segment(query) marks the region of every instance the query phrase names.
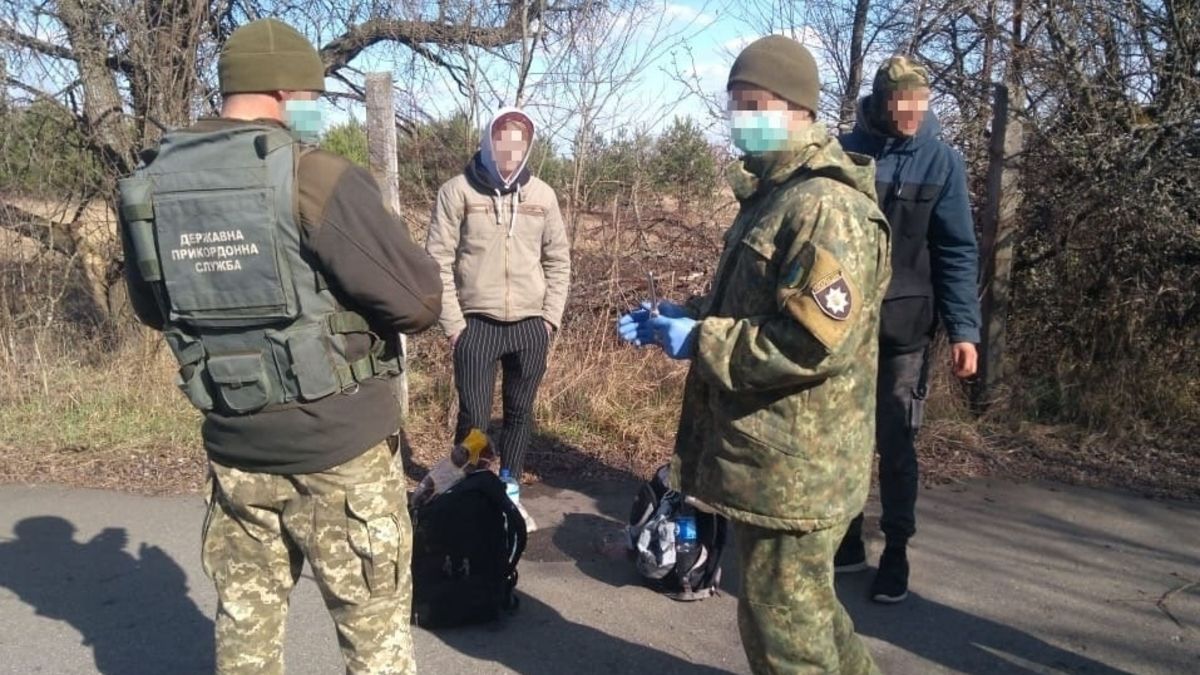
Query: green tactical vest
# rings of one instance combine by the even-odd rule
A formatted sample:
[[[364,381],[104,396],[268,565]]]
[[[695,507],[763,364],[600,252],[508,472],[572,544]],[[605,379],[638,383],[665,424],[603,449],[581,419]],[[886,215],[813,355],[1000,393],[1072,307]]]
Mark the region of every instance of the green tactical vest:
[[[134,175],[119,181],[121,223],[132,249],[142,278],[152,286],[167,325],[163,332],[180,365],[178,386],[198,409],[236,415],[318,400],[354,387],[365,379],[397,375],[402,367],[397,357],[384,357],[385,343],[372,332],[362,315],[341,309],[319,273],[302,254],[295,184],[300,147],[288,131],[267,126],[248,125],[209,133],[178,131],[166,134],[157,152]],[[368,333],[372,346],[368,356],[350,362],[346,356],[346,334]]]

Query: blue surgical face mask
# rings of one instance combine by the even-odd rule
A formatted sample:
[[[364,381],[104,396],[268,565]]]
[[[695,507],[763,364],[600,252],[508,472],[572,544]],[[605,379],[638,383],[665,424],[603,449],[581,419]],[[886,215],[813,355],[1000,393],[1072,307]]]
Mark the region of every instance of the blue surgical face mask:
[[[746,111],[736,110],[730,112],[731,136],[733,144],[742,151],[748,154],[758,154],[786,149],[790,136],[788,111],[778,110]]]
[[[323,128],[324,118],[324,110],[319,100],[299,100],[289,99],[284,102],[284,121],[304,143],[314,143],[318,141]]]

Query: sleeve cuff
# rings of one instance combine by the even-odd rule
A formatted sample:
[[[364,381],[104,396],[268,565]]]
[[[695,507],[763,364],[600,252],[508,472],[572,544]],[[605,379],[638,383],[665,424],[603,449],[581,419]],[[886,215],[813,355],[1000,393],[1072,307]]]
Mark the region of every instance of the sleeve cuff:
[[[549,323],[556,332],[561,329],[562,319],[562,314],[560,313],[556,314],[549,310],[544,310],[541,315],[541,318],[545,321]]]
[[[693,363],[699,365],[697,369],[703,379],[724,388],[728,388],[722,373],[714,364],[724,363],[727,369],[728,357],[726,351],[727,337],[736,320],[726,317],[708,317],[697,321],[695,325]]]
[[[947,332],[950,343],[966,343],[979,344],[981,340],[980,329],[971,327],[947,327]]]
[[[446,336],[451,337],[460,333],[466,326],[466,322],[462,319],[452,321],[444,320],[439,322]]]

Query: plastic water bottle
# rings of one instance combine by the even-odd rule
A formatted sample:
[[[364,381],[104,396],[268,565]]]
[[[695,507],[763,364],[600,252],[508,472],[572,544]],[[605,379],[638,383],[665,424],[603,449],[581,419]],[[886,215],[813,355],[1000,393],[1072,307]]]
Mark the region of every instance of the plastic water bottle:
[[[697,550],[697,537],[696,521],[694,515],[681,515],[676,517],[676,535],[675,544],[677,559],[681,559]]]
[[[686,592],[691,591],[689,574],[699,561],[702,553],[698,540],[696,521],[694,514],[682,515],[676,516],[675,565],[675,572]]]
[[[519,482],[513,478],[509,469],[502,469],[500,473],[500,479],[505,485],[506,494],[513,504],[519,506],[520,504],[520,489]]]

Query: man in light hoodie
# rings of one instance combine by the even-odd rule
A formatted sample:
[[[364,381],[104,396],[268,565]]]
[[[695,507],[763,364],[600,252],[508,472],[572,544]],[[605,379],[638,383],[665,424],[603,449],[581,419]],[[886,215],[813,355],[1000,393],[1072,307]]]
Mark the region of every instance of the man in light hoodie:
[[[550,335],[560,327],[570,280],[569,244],[554,190],[529,172],[527,164],[535,133],[535,123],[519,108],[503,108],[483,127],[480,148],[461,173],[440,187],[427,238],[427,251],[440,266],[444,289],[440,323],[453,349],[455,380],[460,403],[455,442],[461,441],[472,428],[487,428],[491,413],[497,361],[502,366],[503,431],[499,443],[502,468],[521,480],[524,456],[530,440],[533,402],[545,371]]]

